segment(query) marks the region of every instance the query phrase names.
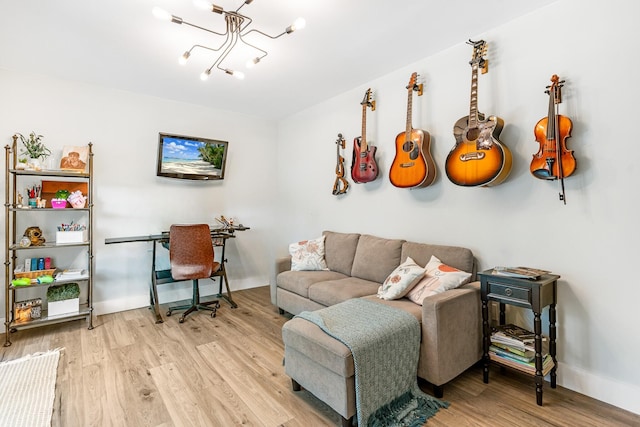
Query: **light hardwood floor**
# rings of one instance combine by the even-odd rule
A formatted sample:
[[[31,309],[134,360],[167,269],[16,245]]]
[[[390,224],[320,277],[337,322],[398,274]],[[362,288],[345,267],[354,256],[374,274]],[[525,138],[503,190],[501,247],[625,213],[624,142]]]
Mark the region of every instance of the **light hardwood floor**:
[[[282,366],[283,352],[281,328],[287,318],[279,315],[270,302],[268,287],[262,287],[233,293],[239,308],[232,310],[224,301],[215,319],[204,312],[192,314],[180,325],[176,314],[161,324],[154,324],[150,311],[146,308],[100,316],[95,319],[95,329],[88,331],[84,320],[18,332],[12,337],[13,345],[0,350],[1,360],[11,360],[30,353],[64,347],[60,363],[52,425],[64,427],[87,426],[228,426],[234,425],[299,427],[339,425],[339,416],[307,392],[294,392]],[[428,426],[610,426],[640,425],[639,416],[560,387],[552,389],[546,384],[544,391],[544,407],[536,406],[533,379],[508,371],[504,373],[492,368],[489,384],[484,384],[480,367],[473,367],[446,386],[444,398],[452,404],[427,422]],[[426,392],[431,391],[427,384],[420,384]]]

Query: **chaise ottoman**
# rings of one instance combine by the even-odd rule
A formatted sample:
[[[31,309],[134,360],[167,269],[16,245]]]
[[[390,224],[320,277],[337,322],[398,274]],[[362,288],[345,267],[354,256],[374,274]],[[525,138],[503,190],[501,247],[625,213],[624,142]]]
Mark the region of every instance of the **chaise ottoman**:
[[[283,324],[282,333],[285,349],[285,372],[292,380],[293,391],[299,391],[301,386],[307,390],[342,416],[342,426],[350,426],[352,417],[356,414],[355,376],[355,368],[352,354],[347,346],[327,334],[319,327],[313,323],[301,318],[294,318]]]

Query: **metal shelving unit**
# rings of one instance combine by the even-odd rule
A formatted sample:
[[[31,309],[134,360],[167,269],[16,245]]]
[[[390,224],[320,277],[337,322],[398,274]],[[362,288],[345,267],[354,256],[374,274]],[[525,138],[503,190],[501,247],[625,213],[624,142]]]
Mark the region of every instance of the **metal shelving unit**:
[[[92,315],[93,309],[93,277],[94,263],[92,230],[93,226],[93,158],[92,143],[88,144],[87,172],[79,172],[60,170],[45,170],[37,171],[17,169],[17,135],[13,135],[13,145],[5,147],[5,325],[6,333],[4,346],[11,346],[11,334],[21,329],[32,328],[86,318],[88,329],[93,329]],[[21,237],[17,232],[18,217],[22,214],[29,212],[46,217],[54,212],[60,212],[64,210],[78,212],[87,220],[87,242],[56,244],[56,242],[47,242],[43,245],[22,247],[18,243]],[[52,283],[35,283],[25,286],[14,286],[12,282],[19,258],[40,252],[54,253],[63,249],[67,251],[75,251],[79,254],[86,249],[86,275],[68,280],[56,280]],[[62,181],[66,178],[76,182],[87,182],[87,202],[84,208],[68,208],[64,209],[20,207],[18,201],[18,187],[24,181],[36,178],[46,178],[56,181]],[[42,298],[43,302],[40,317],[27,320],[18,321],[15,317],[14,302],[22,302],[21,294],[29,289],[45,288],[65,283],[78,283],[86,295],[80,302],[78,311],[53,316],[49,316],[45,306],[46,298]]]

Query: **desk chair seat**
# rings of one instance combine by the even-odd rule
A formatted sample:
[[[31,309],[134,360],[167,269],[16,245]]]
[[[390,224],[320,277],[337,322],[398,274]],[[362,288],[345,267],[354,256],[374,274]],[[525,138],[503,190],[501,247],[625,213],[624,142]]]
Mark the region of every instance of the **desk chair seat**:
[[[167,316],[171,316],[173,311],[186,309],[178,321],[182,324],[186,316],[194,311],[203,310],[211,311],[211,317],[216,317],[216,311],[220,306],[219,301],[200,302],[199,279],[209,278],[221,269],[221,264],[214,260],[214,251],[209,226],[205,224],[183,225],[174,224],[170,227],[169,240],[169,252],[172,278],[176,281],[193,280],[192,304],[168,308]]]

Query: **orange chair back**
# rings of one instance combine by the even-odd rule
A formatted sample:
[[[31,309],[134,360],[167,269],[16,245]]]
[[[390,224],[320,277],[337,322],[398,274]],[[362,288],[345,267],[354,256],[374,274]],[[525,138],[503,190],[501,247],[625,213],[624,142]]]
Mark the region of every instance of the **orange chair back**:
[[[171,274],[174,280],[187,280],[194,279],[209,278],[214,271],[214,251],[209,226],[206,224],[197,224],[189,225],[175,224],[170,227],[169,242],[169,246],[171,270]]]

